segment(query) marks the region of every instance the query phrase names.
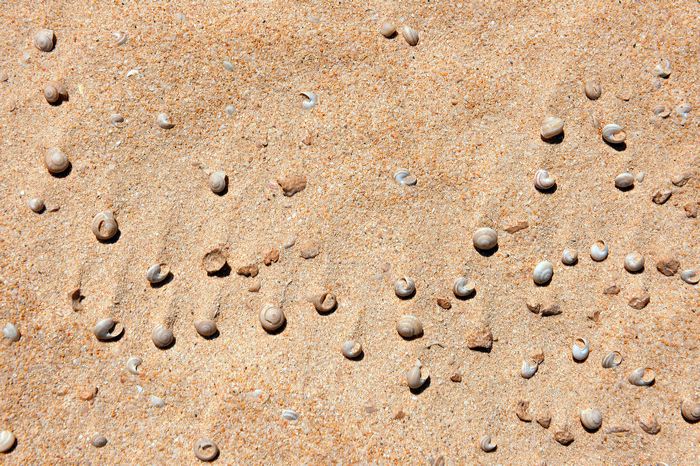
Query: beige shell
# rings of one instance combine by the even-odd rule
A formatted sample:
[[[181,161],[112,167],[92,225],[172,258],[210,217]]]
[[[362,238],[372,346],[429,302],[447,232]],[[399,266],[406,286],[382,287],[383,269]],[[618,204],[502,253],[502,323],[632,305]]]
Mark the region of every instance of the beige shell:
[[[37,49],[44,52],[50,52],[54,49],[55,45],[55,35],[53,30],[49,29],[40,29],[35,33],[34,38],[34,44]]]
[[[113,238],[117,233],[119,229],[118,224],[111,211],[105,211],[97,214],[92,221],[92,232],[99,241],[107,241]]]
[[[596,100],[601,97],[602,91],[601,84],[594,80],[588,80],[585,82],[584,89],[585,95],[591,100]]]
[[[228,177],[224,171],[215,171],[210,175],[209,180],[209,186],[212,192],[216,194],[221,194],[226,190],[228,183]]]
[[[45,204],[43,200],[39,198],[32,198],[28,200],[27,204],[30,209],[31,210],[36,213],[40,213],[44,211],[45,209]]]
[[[160,349],[165,349],[169,347],[174,341],[174,336],[173,331],[169,328],[159,323],[153,330],[151,336],[153,342],[156,347]]]
[[[379,30],[380,34],[387,38],[389,38],[393,37],[396,33],[396,29],[394,25],[388,22],[384,22],[381,26]]]
[[[697,423],[700,419],[700,402],[697,398],[695,399],[685,398],[681,403],[680,409],[682,416],[687,422],[692,423]]]
[[[404,277],[397,280],[394,288],[396,296],[402,299],[407,299],[413,296],[416,292],[416,288],[414,280],[408,277]]]
[[[593,408],[588,409],[580,411],[580,420],[585,429],[589,431],[596,431],[601,427],[602,423],[602,414],[600,410]]]
[[[654,384],[655,378],[655,374],[653,370],[648,368],[641,367],[636,369],[632,372],[628,378],[629,383],[636,386],[650,386]]]
[[[478,250],[484,251],[488,251],[495,248],[498,243],[498,234],[493,228],[483,227],[476,230],[473,234],[473,243],[474,247]]]
[[[200,438],[195,444],[193,449],[195,457],[201,461],[205,462],[209,462],[214,461],[218,457],[219,453],[219,449],[217,445],[212,441],[206,438]]]
[[[543,139],[551,139],[563,133],[564,122],[561,118],[550,116],[545,118],[542,124],[540,133]]]
[[[215,274],[225,267],[227,263],[227,253],[222,247],[216,247],[205,253],[202,259],[202,265],[206,272],[210,275]]]
[[[275,332],[285,324],[286,320],[284,313],[280,308],[270,304],[265,304],[261,310],[259,317],[262,328],[269,333]]]
[[[54,147],[48,149],[45,155],[44,160],[45,165],[49,173],[56,175],[65,172],[70,166],[70,162],[68,158],[60,149]]]
[[[430,377],[429,371],[423,368],[422,364],[418,359],[415,364],[406,374],[406,380],[408,385],[410,389],[415,390],[421,388],[427,381]]]
[[[453,292],[456,297],[464,299],[473,296],[476,292],[475,283],[471,280],[465,277],[460,277],[455,280],[453,287]]]
[[[411,46],[416,46],[419,41],[419,32],[414,29],[408,26],[404,25],[401,29],[401,33],[407,43]]]
[[[542,191],[546,191],[552,189],[556,184],[555,178],[550,176],[547,170],[539,169],[535,175],[534,181],[534,185],[536,189]]]
[[[608,124],[603,127],[602,136],[605,141],[610,144],[620,144],[625,141],[626,137],[626,133],[623,127],[619,125],[615,124]]]
[[[406,339],[410,339],[417,338],[423,335],[423,327],[421,322],[416,316],[412,315],[403,315],[399,320],[396,325],[396,329],[400,336]]]
[[[142,363],[143,362],[142,358],[136,357],[130,357],[127,361],[126,365],[127,371],[131,373],[131,374],[138,375],[139,373],[138,368]]]
[[[597,240],[591,247],[590,251],[590,255],[593,260],[598,262],[603,261],[608,257],[609,249],[608,245],[602,240]]]
[[[61,82],[57,81],[50,81],[45,84],[43,92],[46,101],[51,104],[56,104],[63,100],[67,100],[68,96],[67,90]]]
[[[488,435],[484,435],[480,440],[479,445],[483,452],[490,452],[495,451],[497,447],[496,443],[492,443],[491,437]]]
[[[10,431],[4,430],[0,432],[0,453],[4,453],[12,449],[16,442],[16,436]]]
[[[344,342],[341,348],[341,351],[344,356],[349,359],[358,359],[363,352],[362,345],[358,342],[353,340],[349,340]]]
[[[602,360],[602,368],[613,368],[618,366],[622,363],[623,359],[622,355],[617,351],[611,351],[604,356]]]
[[[199,335],[205,338],[211,337],[211,336],[215,335],[218,330],[217,327],[216,322],[210,319],[199,320],[194,322],[194,326]]]
[[[170,274],[169,267],[163,263],[153,264],[153,265],[148,268],[146,275],[147,281],[151,284],[158,284],[164,281]]]
[[[624,267],[628,272],[632,273],[636,273],[641,272],[644,268],[645,261],[644,256],[637,252],[631,252],[625,256],[624,263]]]
[[[314,306],[317,312],[322,313],[327,313],[331,312],[337,308],[337,300],[334,294],[328,292],[324,292],[311,298],[311,302]]]
[[[93,332],[96,338],[101,341],[108,341],[116,339],[120,337],[124,331],[124,327],[117,321],[111,318],[104,318],[97,322],[94,328]]]
[[[175,124],[171,122],[169,115],[165,113],[159,113],[156,119],[156,122],[159,127],[163,129],[172,129],[175,125]]]
[[[568,248],[563,251],[561,260],[564,265],[568,265],[571,266],[575,265],[578,261],[578,251],[571,249]]]

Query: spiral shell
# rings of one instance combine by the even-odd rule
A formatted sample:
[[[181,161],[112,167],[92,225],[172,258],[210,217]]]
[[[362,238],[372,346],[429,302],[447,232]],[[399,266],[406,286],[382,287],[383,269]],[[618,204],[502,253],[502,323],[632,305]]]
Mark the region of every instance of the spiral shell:
[[[228,182],[228,177],[224,171],[216,171],[210,174],[209,181],[209,186],[212,192],[216,194],[220,194],[224,192],[227,188]]]
[[[603,127],[602,134],[604,141],[610,144],[619,144],[625,141],[626,137],[626,134],[623,127],[619,125],[615,124],[608,124]]]
[[[126,43],[128,39],[128,34],[125,32],[120,31],[116,31],[111,33],[117,46],[120,46]]]
[[[593,408],[588,409],[580,411],[580,419],[581,423],[586,430],[591,431],[596,431],[601,427],[602,423],[602,414],[600,410]]]
[[[590,349],[588,340],[584,338],[577,338],[572,345],[572,356],[574,360],[578,362],[582,362],[586,360],[589,354]]]
[[[698,422],[700,419],[700,402],[698,399],[694,399],[686,398],[681,403],[680,409],[682,416],[687,422],[692,423]]]
[[[593,260],[599,262],[604,260],[608,257],[609,249],[606,243],[601,240],[597,240],[591,247],[590,251],[590,255]]]
[[[680,277],[686,284],[694,285],[700,282],[700,272],[696,269],[688,269],[684,270],[680,273]]]
[[[265,304],[261,310],[259,317],[260,322],[264,330],[270,333],[274,332],[282,327],[286,320],[284,313],[280,308],[270,304]]]
[[[534,185],[536,189],[542,191],[546,191],[552,189],[556,184],[555,178],[550,176],[547,170],[539,169],[535,175],[534,181]]]
[[[55,45],[55,35],[53,30],[49,29],[40,29],[35,33],[34,38],[34,44],[37,49],[44,52],[50,52],[54,49]]]
[[[153,330],[151,334],[152,341],[157,348],[161,349],[165,349],[172,345],[174,341],[174,336],[173,331],[169,328],[159,323]]]
[[[149,267],[146,274],[147,281],[152,284],[157,284],[162,282],[170,275],[169,269],[166,264],[162,263],[158,263],[160,264],[155,264]]]
[[[299,94],[305,98],[302,102],[302,108],[306,110],[310,110],[318,104],[318,97],[316,93],[308,91],[306,91]]]
[[[175,124],[171,122],[169,115],[165,113],[159,113],[156,119],[156,122],[159,127],[163,129],[172,129],[175,125]]]
[[[547,261],[542,261],[537,264],[533,270],[533,280],[535,284],[540,285],[545,285],[551,281],[553,274],[553,266],[551,262]]]
[[[11,323],[7,323],[2,329],[2,333],[4,338],[9,340],[12,342],[16,342],[20,340],[21,335],[19,331],[15,325]]]
[[[400,336],[406,339],[410,339],[417,338],[423,335],[423,327],[421,322],[416,316],[412,315],[403,315],[399,320],[396,325],[396,329]]]
[[[349,340],[344,342],[341,348],[341,351],[344,356],[349,359],[358,359],[363,352],[362,347],[360,343],[353,340]]]
[[[113,212],[105,211],[97,214],[92,221],[92,232],[99,241],[107,241],[113,238],[117,233],[119,229],[118,224],[112,213]]]
[[[394,25],[388,22],[384,22],[381,26],[379,30],[380,34],[387,38],[389,38],[393,37],[396,33],[396,29]]]
[[[480,448],[485,452],[490,452],[495,451],[497,447],[496,443],[492,443],[491,438],[489,435],[484,435],[481,439],[479,443]]]
[[[337,300],[334,294],[329,292],[325,292],[315,296],[311,300],[311,302],[314,306],[317,312],[322,313],[328,313],[334,311],[337,307]]]
[[[124,327],[117,321],[111,318],[104,318],[97,322],[94,328],[93,332],[96,338],[101,341],[108,341],[116,339],[120,337],[124,331]]]
[[[16,442],[16,437],[12,432],[5,430],[0,431],[0,453],[4,453],[12,449]]]
[[[60,174],[66,171],[70,166],[70,162],[67,156],[59,149],[54,147],[55,148],[49,148],[46,153],[44,158],[44,162],[47,169],[51,174],[55,175]]]
[[[416,292],[416,288],[414,280],[408,277],[404,277],[397,280],[394,288],[396,296],[402,299],[408,299],[412,297]]]
[[[417,184],[417,180],[415,176],[413,176],[407,169],[401,168],[394,174],[394,179],[398,184],[408,186],[413,186]]]
[[[623,172],[616,176],[614,180],[615,187],[622,190],[632,188],[634,184],[635,179],[633,174],[629,172]]]
[[[211,336],[215,335],[218,330],[216,322],[210,319],[199,320],[194,322],[194,326],[196,330],[199,335],[205,338],[211,337]]]
[[[534,376],[538,370],[539,365],[536,360],[531,359],[523,360],[520,373],[523,378],[528,379]]]
[[[572,266],[576,264],[578,261],[578,253],[576,250],[568,249],[568,248],[563,251],[561,260],[564,265]]]
[[[498,242],[498,234],[493,228],[483,227],[476,230],[473,235],[473,243],[474,247],[478,250],[484,251],[488,251],[493,249],[497,246]]]
[[[44,211],[45,209],[45,204],[43,200],[39,198],[32,198],[28,200],[27,204],[30,209],[31,210],[36,213],[40,213]]]
[[[141,358],[137,357],[130,357],[127,361],[126,365],[127,371],[131,373],[132,374],[137,375],[139,374],[138,369],[138,367],[142,364],[143,360]]]
[[[585,82],[584,89],[585,95],[591,100],[596,100],[601,97],[602,92],[601,85],[596,81],[592,80],[588,80]]]
[[[66,89],[64,85],[60,82],[56,81],[50,81],[46,83],[43,91],[46,101],[51,104],[55,104],[60,103],[60,101],[68,99],[68,94]]]
[[[401,33],[403,37],[410,46],[416,46],[419,41],[419,32],[414,29],[408,26],[404,25],[401,29]]]
[[[629,375],[628,380],[632,385],[639,386],[650,386],[654,384],[655,378],[655,374],[653,370],[649,368],[640,367],[636,369]]]
[[[622,363],[623,359],[622,355],[616,351],[611,351],[603,357],[602,362],[602,368],[613,368],[618,366]]]
[[[421,388],[427,381],[430,377],[429,372],[423,369],[422,363],[418,359],[415,364],[406,374],[406,380],[408,385],[411,390],[415,390]]]
[[[643,256],[637,252],[633,252],[628,254],[627,254],[624,260],[624,267],[628,272],[632,273],[636,273],[640,272],[644,269],[644,265],[645,261]]]
[[[201,461],[205,462],[209,462],[214,461],[218,457],[219,453],[219,449],[217,445],[212,441],[206,438],[200,438],[195,444],[193,449],[195,457]]]
[[[542,124],[540,133],[543,139],[551,139],[559,135],[563,132],[564,122],[561,118],[555,117],[550,116],[550,117],[545,118]]]
[[[453,292],[456,297],[464,299],[473,296],[476,292],[475,285],[473,281],[468,279],[465,277],[460,277],[455,280],[453,287]]]

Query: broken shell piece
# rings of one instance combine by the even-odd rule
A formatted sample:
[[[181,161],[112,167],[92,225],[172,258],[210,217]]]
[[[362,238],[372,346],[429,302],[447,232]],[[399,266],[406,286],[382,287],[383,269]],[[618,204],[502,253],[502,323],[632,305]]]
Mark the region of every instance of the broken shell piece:
[[[479,443],[481,449],[485,452],[491,452],[497,449],[497,445],[491,441],[491,437],[487,435],[484,435],[481,439]]]
[[[398,184],[408,186],[413,186],[417,184],[417,180],[415,176],[410,173],[408,169],[400,168],[394,175],[394,179]]]
[[[671,196],[673,192],[669,189],[659,189],[652,195],[652,200],[655,204],[660,205],[664,204]]]
[[[314,92],[306,91],[299,94],[305,98],[302,103],[302,108],[306,110],[310,110],[318,104],[318,96]]]
[[[408,385],[410,389],[415,390],[421,388],[427,381],[430,378],[429,371],[423,369],[422,363],[418,359],[414,366],[407,372],[406,376],[406,380]]]
[[[601,240],[597,240],[591,247],[590,254],[591,258],[595,261],[599,262],[604,260],[608,257],[609,249],[606,243]]]
[[[141,358],[137,357],[130,357],[127,361],[126,366],[127,370],[132,374],[137,375],[139,374],[138,369],[138,368],[142,363],[143,362]]]
[[[669,59],[664,59],[661,63],[657,64],[654,69],[654,74],[657,76],[665,79],[669,77],[671,73],[671,64]]]
[[[529,360],[524,360],[522,364],[520,373],[523,378],[528,379],[534,376],[538,369],[538,363],[532,359],[527,359]]]
[[[622,355],[616,351],[612,351],[605,355],[602,360],[602,368],[613,368],[618,366],[622,363],[623,359]]]
[[[653,370],[649,368],[640,367],[636,369],[632,372],[628,378],[629,383],[636,386],[650,386],[654,384],[655,378],[655,374]]]
[[[98,321],[93,331],[96,338],[101,341],[107,341],[114,340],[120,337],[124,331],[124,327],[117,321],[111,318],[105,318]]]
[[[574,342],[572,346],[572,356],[574,360],[578,362],[582,362],[586,360],[590,352],[588,340],[584,338],[577,338]]]
[[[335,295],[332,293],[325,292],[320,294],[313,297],[311,301],[315,308],[317,312],[322,313],[328,313],[334,311],[337,307],[337,301]]]
[[[602,134],[603,139],[608,143],[613,145],[620,144],[624,142],[626,138],[626,133],[623,127],[619,125],[615,124],[608,124],[603,127]]]
[[[170,274],[169,269],[166,264],[162,263],[158,263],[160,264],[155,264],[149,267],[146,274],[147,281],[151,284],[158,284],[164,281]]]
[[[224,249],[220,247],[215,247],[204,255],[202,261],[202,265],[205,270],[209,275],[213,275],[219,272],[226,266],[227,262],[227,255]]]
[[[175,124],[171,122],[169,115],[165,113],[159,113],[157,117],[156,122],[159,127],[163,129],[172,129],[175,125]]]

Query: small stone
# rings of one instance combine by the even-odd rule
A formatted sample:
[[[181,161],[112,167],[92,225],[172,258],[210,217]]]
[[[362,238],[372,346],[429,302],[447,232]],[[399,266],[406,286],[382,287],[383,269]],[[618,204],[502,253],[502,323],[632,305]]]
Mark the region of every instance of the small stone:
[[[467,346],[473,350],[490,351],[492,347],[493,339],[492,333],[488,327],[483,327],[479,329],[471,332],[467,337]]]
[[[313,134],[310,133],[306,135],[302,141],[306,146],[308,146],[312,145],[314,138]]]
[[[256,280],[249,286],[248,291],[251,292],[258,292],[261,288],[261,284],[260,280]]]
[[[107,443],[107,438],[102,435],[97,434],[93,437],[91,441],[92,446],[97,447],[95,448],[100,448],[104,447]]]
[[[506,233],[513,234],[517,232],[528,228],[530,224],[526,221],[520,221],[515,224],[506,228],[505,229]]]
[[[568,428],[563,428],[565,429],[559,431],[554,434],[554,439],[562,445],[567,446],[571,444],[574,440],[574,436],[569,430]]]
[[[548,303],[545,303],[541,308],[541,315],[544,316],[552,316],[561,314],[562,312],[560,307],[559,304],[552,302]]]
[[[633,296],[631,296],[627,304],[634,309],[639,310],[643,309],[648,305],[650,301],[650,297],[647,292],[642,290],[638,290]]]
[[[459,373],[455,373],[451,375],[450,380],[453,382],[458,383],[462,381],[462,375]]]
[[[296,242],[296,237],[294,236],[290,236],[285,242],[282,246],[286,249],[288,249],[294,246]]]
[[[610,295],[615,295],[619,294],[621,290],[619,286],[615,284],[612,284],[608,286],[603,290],[603,294]]]
[[[395,420],[400,420],[406,417],[406,414],[401,407],[398,407],[393,410],[392,415],[392,419]]]
[[[364,408],[366,413],[368,414],[372,414],[378,411],[378,408],[374,405],[370,403],[371,404],[367,404]]]
[[[265,256],[263,262],[266,266],[270,266],[273,262],[274,263],[278,262],[280,255],[280,251],[276,248],[272,248]]]
[[[672,191],[667,189],[659,189],[654,193],[652,197],[652,201],[657,204],[660,205],[664,204],[671,196],[672,195]]]
[[[285,196],[290,197],[294,195],[299,192],[303,191],[306,187],[307,182],[306,177],[299,175],[293,175],[287,177],[278,179],[278,183],[282,189]]]
[[[697,218],[699,209],[700,207],[700,202],[692,202],[684,205],[684,209],[686,217],[689,218]]]
[[[84,387],[79,391],[78,395],[80,399],[85,401],[89,401],[94,399],[98,391],[98,387]]]
[[[237,274],[248,277],[255,277],[259,274],[259,269],[257,265],[255,264],[250,264],[252,265],[243,266],[239,268],[238,267]]]
[[[669,256],[662,256],[656,263],[656,267],[658,271],[664,275],[668,276],[672,276],[676,274],[680,266],[679,261]]]
[[[448,299],[439,297],[436,299],[438,306],[442,308],[443,309],[448,310],[452,307],[451,303]]]
[[[528,298],[526,302],[526,306],[530,312],[537,314],[539,314],[540,311],[542,306],[541,303],[533,298]]]
[[[540,426],[546,429],[548,429],[551,423],[551,415],[547,414],[539,414],[541,415],[537,416],[536,421]]]
[[[532,417],[529,411],[529,402],[522,400],[518,402],[516,409],[516,414],[519,419],[524,422],[532,422]]]
[[[150,395],[150,401],[152,406],[160,408],[165,406],[165,403],[163,399],[154,395]]]
[[[693,174],[689,172],[685,172],[680,174],[674,175],[671,179],[672,184],[678,187],[682,187],[683,186],[689,181]]]
[[[532,354],[531,354],[530,358],[539,365],[543,363],[545,358],[544,353],[542,349],[539,349]]]
[[[320,249],[319,245],[313,242],[308,241],[300,245],[300,256],[305,259],[311,259],[315,257],[320,253]]]

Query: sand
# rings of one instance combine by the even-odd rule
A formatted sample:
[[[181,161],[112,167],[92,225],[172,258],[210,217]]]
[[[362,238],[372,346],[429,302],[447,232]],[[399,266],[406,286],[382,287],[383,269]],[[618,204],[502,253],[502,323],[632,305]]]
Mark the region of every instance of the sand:
[[[698,127],[700,7],[697,2],[571,2],[171,2],[2,2],[0,21],[0,149],[3,161],[0,176],[0,325],[12,321],[23,334],[19,342],[0,341],[0,430],[11,430],[18,439],[13,451],[0,456],[3,464],[194,464],[193,443],[205,436],[219,444],[219,464],[377,463],[692,464],[699,457],[700,426],[681,419],[680,400],[700,394],[699,288],[659,273],[654,264],[666,254],[681,262],[681,270],[700,266],[700,221],[685,213],[700,201]],[[232,274],[208,277],[201,267],[202,254],[221,243],[229,247]],[[98,243],[90,229],[94,215],[113,210],[121,235],[112,243]],[[283,332],[270,336],[259,325],[258,313],[265,302],[282,306],[288,320]],[[499,249],[490,256],[480,255],[471,244],[472,232],[486,225],[499,231]],[[102,343],[91,334],[96,321],[107,316],[120,320],[126,331],[119,341]],[[73,163],[68,176],[52,177],[42,163],[49,147],[60,147]],[[416,47],[378,34],[382,20],[415,28],[421,37]],[[430,385],[417,395],[405,386],[405,374],[418,358],[431,373]],[[565,119],[565,137],[553,145],[539,138],[540,123],[550,114]],[[401,315],[414,314],[424,323],[424,337],[405,342],[395,331]],[[617,122],[627,128],[626,148],[614,148],[601,141],[600,125]],[[63,80],[70,98],[59,106],[48,106],[41,91],[50,79]],[[170,265],[173,280],[153,289],[144,278],[149,266],[160,261]],[[338,310],[319,315],[307,298],[330,289],[338,297]],[[157,324],[170,325],[177,340],[169,350],[157,350],[149,336]],[[48,54],[33,48],[32,35],[43,26],[55,30],[57,47]],[[467,348],[469,332],[488,327],[494,338],[490,353]],[[594,434],[582,429],[578,412],[589,407],[601,409],[604,425]],[[654,368],[657,382],[652,387],[633,387],[626,378],[637,366]],[[459,302],[450,289],[460,274],[476,281],[475,298]],[[193,321],[217,313],[218,337],[207,341],[196,334]],[[558,302],[562,314],[543,318],[527,310],[527,299]],[[542,259],[555,264],[551,285],[535,287],[531,270]],[[394,281],[404,275],[416,280],[416,297],[401,302],[393,292]],[[546,358],[529,381],[519,376],[521,361],[538,349]],[[208,189],[208,174],[217,169],[229,174],[229,191],[219,197]],[[541,167],[557,178],[555,193],[535,191],[532,176]],[[528,401],[532,416],[552,415],[549,429],[516,417],[518,401]],[[616,190],[612,179],[625,170],[646,175],[631,191]],[[364,359],[353,362],[342,357],[339,346],[350,337],[363,343]],[[590,356],[583,364],[571,361],[571,343],[579,336],[590,340]],[[278,179],[305,175],[306,189],[284,197]],[[645,272],[631,275],[621,267],[626,253],[644,254]],[[587,250],[599,238],[611,248],[608,260],[593,263]],[[656,436],[642,432],[637,419],[653,412],[662,428]],[[582,89],[585,79],[597,79],[603,90],[600,100],[587,100]],[[415,187],[399,186],[392,175],[403,166],[419,179]],[[618,369],[602,369],[601,358],[613,349],[625,357]],[[565,246],[579,250],[579,264],[569,268],[559,261]],[[84,296],[82,311],[73,311],[68,294],[78,284]],[[667,57],[673,68],[668,80],[655,76],[653,68]],[[38,215],[26,206],[31,197],[42,197],[50,210]],[[315,91],[320,101],[312,110],[302,109],[302,92]],[[139,376],[128,373],[124,366],[131,355],[143,358]],[[627,301],[645,290],[651,302],[639,311]],[[478,442],[487,433],[499,447],[492,453],[481,452]],[[568,447],[557,443],[553,436],[567,427],[575,439]],[[166,131],[155,124],[159,112],[167,112],[175,126]],[[658,189],[672,189],[672,197],[660,206],[651,201]],[[238,267],[258,264],[258,277],[238,276]],[[280,249],[280,260],[266,267],[262,260],[272,248]],[[672,175],[693,174],[682,188],[670,184]],[[95,433],[108,438],[103,449],[89,445]],[[685,102],[695,108],[683,119],[674,109]],[[128,32],[127,43],[116,46],[113,31]],[[667,119],[653,115],[660,103],[672,110]],[[317,257],[302,259],[301,250],[317,246]],[[295,410],[298,421],[282,420],[283,409]],[[125,116],[123,125],[109,123],[114,112]],[[621,289],[617,296],[602,293],[613,283]],[[528,227],[511,234],[505,230],[524,221]],[[450,310],[437,306],[437,298],[450,299]],[[153,407],[151,396],[162,398],[164,407]]]

